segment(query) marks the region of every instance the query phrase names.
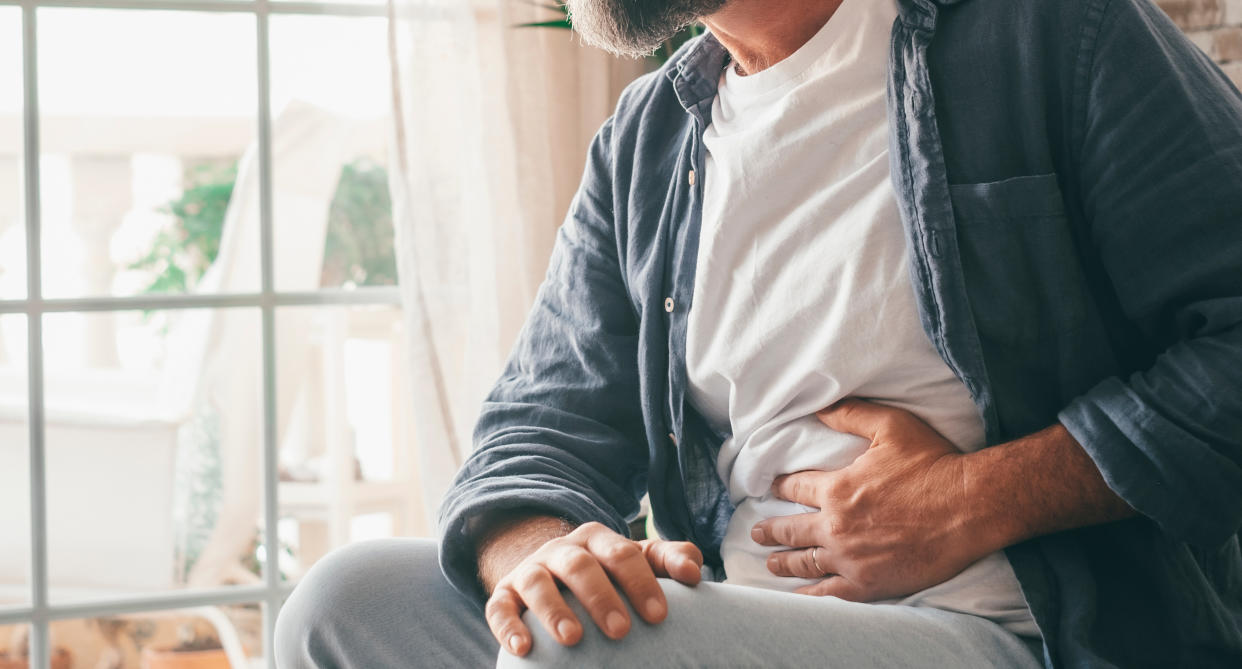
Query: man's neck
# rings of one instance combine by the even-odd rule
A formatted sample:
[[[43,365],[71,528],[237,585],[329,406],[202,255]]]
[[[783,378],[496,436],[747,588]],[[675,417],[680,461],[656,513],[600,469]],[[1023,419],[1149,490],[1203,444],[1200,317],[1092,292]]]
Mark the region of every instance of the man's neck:
[[[733,0],[715,13],[701,19],[727,50],[745,74],[753,74],[779,62],[796,51],[823,27],[844,0],[783,0],[776,2],[769,0]]]

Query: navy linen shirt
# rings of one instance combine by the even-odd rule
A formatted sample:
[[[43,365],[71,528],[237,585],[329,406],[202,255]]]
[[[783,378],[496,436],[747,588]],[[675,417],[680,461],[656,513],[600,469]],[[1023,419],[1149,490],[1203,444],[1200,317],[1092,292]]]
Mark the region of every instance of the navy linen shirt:
[[[939,354],[971,391],[992,446],[1061,422],[1085,449],[1111,488],[1140,513],[1132,518],[1032,538],[1005,549],[1042,634],[1046,666],[1242,666],[1242,95],[1149,0],[899,0],[888,69],[891,172],[912,261],[911,273],[924,329]],[[661,536],[695,542],[713,566],[732,509],[713,462],[722,439],[686,400],[685,338],[697,257],[705,131],[726,51],[710,33],[683,46],[662,68],[631,83],[591,144],[583,181],[556,239],[546,276],[501,376],[481,407],[474,435],[475,451],[458,474],[441,507],[442,568],[456,588],[482,602],[473,551],[480,520],[496,510],[531,507],[579,523],[596,520],[624,533],[646,492]]]

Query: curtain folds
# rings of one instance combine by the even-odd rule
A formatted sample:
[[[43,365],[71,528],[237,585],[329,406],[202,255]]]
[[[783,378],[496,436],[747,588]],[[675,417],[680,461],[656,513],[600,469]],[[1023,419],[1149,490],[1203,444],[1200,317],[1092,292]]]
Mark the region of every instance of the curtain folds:
[[[471,450],[471,434],[479,405],[497,379],[542,280],[555,236],[579,182],[589,140],[613,109],[622,88],[650,66],[645,61],[618,59],[581,44],[568,30],[514,27],[518,23],[556,19],[557,13],[524,0],[389,0],[389,46],[393,80],[394,132],[390,176],[401,290],[410,349],[413,432],[429,528],[452,475]]]

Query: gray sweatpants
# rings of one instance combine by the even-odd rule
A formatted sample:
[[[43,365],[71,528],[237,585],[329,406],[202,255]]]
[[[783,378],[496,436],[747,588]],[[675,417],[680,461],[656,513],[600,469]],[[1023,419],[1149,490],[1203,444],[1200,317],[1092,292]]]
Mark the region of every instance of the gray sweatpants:
[[[561,647],[528,612],[525,619],[535,635],[532,651],[523,659],[499,650],[478,607],[456,592],[441,575],[435,541],[416,539],[392,539],[358,543],[333,552],[311,569],[290,597],[278,618],[274,652],[280,668],[499,667],[798,667],[952,667],[957,669],[1002,667],[1041,668],[1043,654],[1040,640],[1020,638],[985,618],[930,608],[848,602],[834,597],[815,597],[705,581],[692,588],[661,578],[670,612],[663,623],[649,626],[631,611],[632,629],[624,639],[615,642],[602,635],[575,599],[569,602],[584,623],[585,637],[574,647]]]

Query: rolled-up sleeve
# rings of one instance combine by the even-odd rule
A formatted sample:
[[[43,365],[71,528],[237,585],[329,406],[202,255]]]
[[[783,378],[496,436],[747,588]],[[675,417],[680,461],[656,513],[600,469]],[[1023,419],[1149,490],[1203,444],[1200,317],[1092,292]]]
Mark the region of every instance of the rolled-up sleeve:
[[[1143,335],[1155,357],[1151,365],[1124,378],[1108,378],[1064,407],[1058,417],[1091,457],[1112,490],[1174,538],[1206,548],[1219,546],[1242,528],[1242,95],[1209,59],[1196,48],[1148,0],[1111,0],[1094,16],[1082,38],[1089,47],[1079,70],[1081,200],[1091,227],[1091,237],[1124,313]]]
[[[594,136],[581,185],[557,234],[546,275],[500,377],[481,406],[473,434],[474,451],[455,478],[440,507],[441,567],[456,589],[481,601],[484,595],[477,581],[475,546],[477,520],[490,513],[515,508],[534,508],[576,523],[599,521],[624,534],[627,520],[637,515],[645,483],[648,452],[641,412],[637,363],[638,321],[623,280],[614,225],[610,173],[612,122],[610,118]]]

